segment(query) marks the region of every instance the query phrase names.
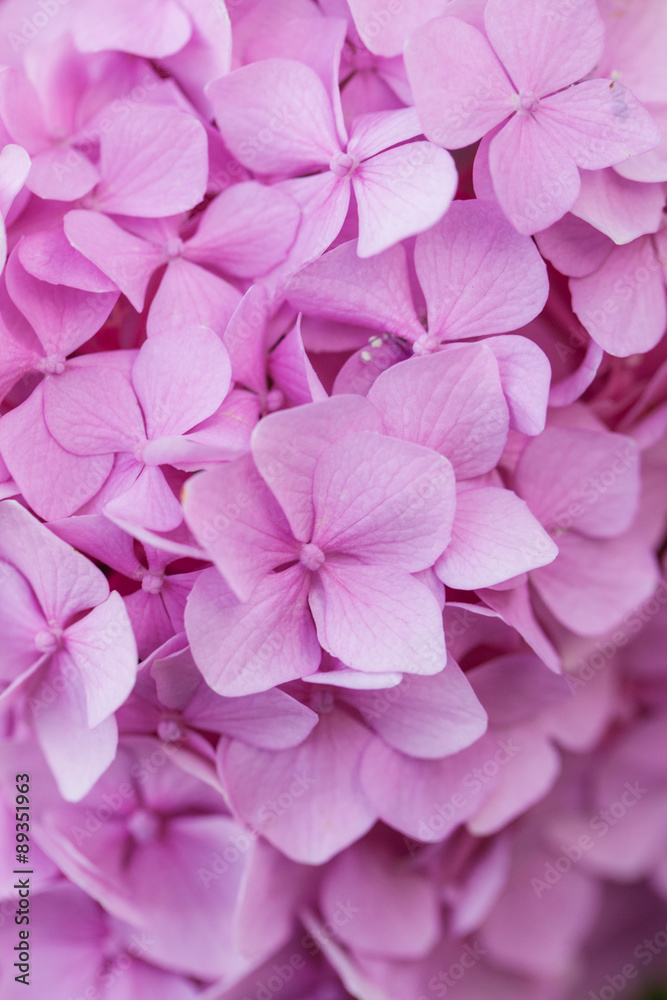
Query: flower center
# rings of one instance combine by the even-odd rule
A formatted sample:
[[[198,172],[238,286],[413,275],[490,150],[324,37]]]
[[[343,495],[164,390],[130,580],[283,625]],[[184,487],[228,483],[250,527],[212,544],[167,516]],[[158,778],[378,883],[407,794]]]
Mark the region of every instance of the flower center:
[[[274,412],[282,407],[285,401],[284,394],[281,389],[274,387],[266,393],[266,408],[267,412]]]
[[[181,724],[178,720],[171,718],[164,718],[158,723],[157,730],[159,738],[165,742],[174,743],[180,740],[183,735],[183,728]]]
[[[65,370],[65,358],[61,355],[51,355],[40,362],[37,369],[46,375],[61,375]]]
[[[440,347],[439,341],[429,333],[424,333],[417,339],[413,345],[413,353],[416,355],[421,356],[437,352]]]
[[[353,171],[356,166],[356,162],[353,156],[348,153],[339,152],[334,155],[330,162],[330,169],[337,177],[342,178],[347,176]]]
[[[62,630],[57,628],[38,632],[35,636],[34,641],[36,649],[41,653],[53,653],[61,645]]]
[[[134,839],[139,843],[144,844],[155,840],[159,832],[160,826],[160,820],[155,814],[143,808],[138,808],[128,817],[127,824],[127,828]]]
[[[169,260],[175,259],[181,255],[184,247],[184,243],[182,239],[178,237],[170,237],[165,244],[165,252]]]
[[[300,563],[306,569],[312,571],[318,570],[325,561],[325,556],[322,550],[314,543],[308,543],[303,545],[300,555]]]
[[[157,594],[161,591],[164,581],[163,575],[150,572],[146,572],[142,578],[142,589],[153,595]]]
[[[539,104],[539,97],[535,92],[528,90],[523,91],[515,97],[515,108],[521,113],[527,114],[535,111]]]

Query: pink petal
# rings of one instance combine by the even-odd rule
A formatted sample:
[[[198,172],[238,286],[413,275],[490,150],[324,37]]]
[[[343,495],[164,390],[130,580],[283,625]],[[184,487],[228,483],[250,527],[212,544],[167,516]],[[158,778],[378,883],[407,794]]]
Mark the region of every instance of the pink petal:
[[[589,538],[574,531],[565,533],[558,538],[559,556],[551,565],[534,571],[531,575],[531,581],[544,602],[557,619],[578,635],[594,636],[609,631],[618,626],[627,615],[652,595],[659,580],[657,565],[645,542],[633,532],[613,538]]]
[[[595,537],[607,537],[619,534],[630,526],[636,514],[639,497],[638,451],[634,440],[623,435],[569,428],[549,427],[529,444],[523,453],[517,472],[515,485],[518,492],[528,503],[536,517],[547,527],[557,526],[563,530],[572,528]]]
[[[114,760],[117,746],[117,725],[113,716],[106,719],[93,729],[89,728],[84,692],[78,684],[68,683],[60,690],[54,700],[41,699],[33,711],[33,724],[37,741],[57,782],[60,793],[66,801],[77,801],[85,795]]]
[[[19,145],[9,143],[0,150],[0,214],[6,219],[14,201],[24,185],[30,169],[30,158],[26,150]]]
[[[610,168],[596,171],[585,170],[581,175],[581,188],[579,196],[572,208],[573,215],[588,222],[618,244],[625,244],[647,233],[655,233],[661,227],[664,196],[661,184],[640,184],[624,178]]]
[[[416,316],[411,296],[405,251],[402,246],[395,246],[374,257],[359,259],[355,241],[339,246],[307,266],[292,278],[287,288],[287,297],[295,308],[333,319],[360,324],[403,336],[410,335],[416,340],[424,331]]]
[[[67,369],[63,375],[46,379],[44,383],[44,415],[47,427],[57,442],[76,456],[105,455],[116,452],[132,452],[145,437],[144,421],[131,384],[124,375],[112,369],[100,367]]]
[[[159,467],[144,466],[131,486],[105,504],[104,511],[119,519],[144,526],[155,531],[169,531],[177,527],[183,520],[182,510],[178,500],[167,482],[163,473]]]
[[[435,564],[438,576],[446,585],[461,590],[471,590],[492,586],[553,561],[558,554],[558,548],[530,511],[525,501],[521,500],[511,491],[494,487],[463,490],[458,495],[451,542]]]
[[[163,331],[194,323],[210,328],[221,336],[239,303],[242,296],[233,285],[217,275],[183,258],[179,258],[170,262],[151,305],[147,322],[148,336],[158,335]]]
[[[660,132],[652,117],[628,89],[617,83],[610,84],[603,80],[589,80],[541,100],[536,116],[545,132],[568,152],[579,167],[587,169],[598,169],[622,162],[629,157],[651,150],[660,140]]]
[[[380,430],[381,418],[377,410],[361,397],[349,396],[338,396],[321,403],[314,403],[275,413],[260,421],[252,436],[252,454],[259,471],[281,506],[297,539],[308,543],[312,535],[314,522],[313,493],[313,477],[317,460],[334,437],[341,437],[350,432],[364,430]]]
[[[222,698],[204,684],[201,684],[184,712],[184,718],[201,729],[222,733],[256,747],[269,750],[281,750],[295,746],[307,738],[317,723],[318,717],[315,712],[277,688],[260,693],[232,698]]]
[[[489,160],[494,190],[502,209],[518,232],[528,235],[541,231],[562,217],[576,201],[580,187],[579,172],[572,156],[562,145],[560,139],[551,135],[543,126],[543,115],[536,116],[516,114],[490,141]]]
[[[368,398],[382,412],[386,432],[438,451],[449,459],[458,478],[468,478],[483,474],[496,466],[505,447],[508,429],[508,411],[500,383],[497,364],[491,351],[483,344],[455,346],[437,354],[412,358],[381,373],[370,390]]]
[[[0,676],[3,683],[9,683],[33,666],[40,658],[40,653],[35,643],[35,636],[47,628],[45,617],[36,600],[30,585],[20,572],[4,559],[11,554],[11,544],[8,553],[0,540],[0,623],[3,639],[3,658],[0,668]],[[12,529],[16,514],[14,502],[9,500],[10,507],[4,502],[0,504],[0,524],[4,530]]]
[[[571,288],[573,310],[592,337],[603,349],[619,358],[651,350],[660,340],[667,324],[667,303],[665,299],[664,279],[654,245],[648,238],[643,237],[628,244],[613,249],[597,271],[589,276],[571,279]]]
[[[147,436],[152,439],[163,435],[168,436],[185,432],[212,415],[222,403],[230,388],[231,366],[227,352],[218,336],[209,329],[191,323],[150,337],[141,347],[132,371],[132,382],[145,416]]]
[[[32,157],[30,171],[26,184],[39,198],[66,202],[78,199],[90,192],[100,180],[100,174],[92,162],[68,143],[35,153]]]
[[[405,62],[418,113],[427,138],[450,149],[462,148],[473,143],[511,114],[513,88],[493,50],[481,32],[456,17],[447,16],[433,19],[412,33],[405,50]]]
[[[494,355],[498,364],[501,381],[510,413],[510,427],[530,436],[540,433],[544,428],[552,372],[547,356],[534,342],[523,336],[506,335],[489,338],[485,343]]]
[[[302,173],[318,165],[328,165],[332,157],[340,148],[329,97],[322,83],[313,70],[301,63],[285,59],[264,59],[241,68],[208,85],[206,92],[213,106],[217,123],[228,149],[243,164],[258,173],[277,174]]]
[[[294,561],[298,558],[298,547],[293,538],[282,510],[258,473],[249,455],[235,461],[218,466],[190,479],[185,486],[183,501],[185,518],[193,533],[240,600],[248,600],[257,584],[277,566]]]
[[[556,673],[561,673],[561,658],[542,630],[533,613],[528,584],[523,584],[508,590],[480,590],[479,595],[489,607],[494,609],[500,617],[504,621],[518,632],[549,669]]]
[[[361,115],[355,118],[352,125],[350,138],[346,151],[359,160],[366,160],[391,147],[420,135],[423,131],[415,108],[406,108],[396,111],[387,111]]]
[[[453,159],[448,152],[428,142],[415,142],[387,150],[362,163],[354,173],[352,179],[359,215],[359,232],[358,253],[360,257],[370,257],[410,236],[428,229],[438,221],[447,210],[456,192],[458,177]]]
[[[425,758],[440,758],[461,751],[481,737],[487,728],[487,716],[465,675],[455,661],[450,657],[444,670],[430,677],[405,676],[397,688],[382,692],[357,690],[345,697],[359,710],[366,721],[387,744],[410,756]]]
[[[413,574],[432,565],[448,543],[455,505],[454,473],[448,460],[421,446],[366,431],[348,435],[327,447],[318,459],[313,479],[315,528],[312,540],[326,552],[351,554],[366,563],[398,567]]]
[[[252,600],[244,605],[238,603],[215,570],[204,571],[195,585],[186,608],[186,629],[196,663],[210,686],[220,694],[231,697],[256,693],[316,671],[321,654],[307,607],[307,578],[298,566],[267,577],[254,591]]]
[[[305,864],[321,864],[365,834],[375,821],[376,815],[359,785],[359,761],[371,737],[367,729],[344,712],[335,710],[323,715],[308,739],[294,749],[274,752],[248,747],[237,741],[221,741],[219,748],[219,769],[233,808],[251,828],[261,834],[288,857]],[[290,801],[290,808],[281,807],[286,798]]]
[[[21,264],[17,253],[12,253],[6,266],[7,289],[12,300],[33,327],[47,355],[68,355],[87,341],[97,332],[109,315],[118,297],[118,292],[95,294],[62,285],[54,285],[37,279],[27,272]]]
[[[294,326],[270,353],[268,357],[268,370],[275,387],[281,391],[292,405],[300,405],[312,402],[320,402],[327,398],[327,394],[319,379],[305,350],[301,334],[301,323],[299,319]]]
[[[403,571],[392,568],[326,561],[312,580],[309,599],[320,643],[326,650],[352,668],[363,671],[427,674],[437,673],[444,667],[446,659],[441,610],[435,597],[422,583]]]
[[[138,106],[113,129],[102,135],[100,146],[100,167],[103,179],[94,192],[96,208],[104,212],[149,218],[161,218],[191,209],[204,197],[207,175],[207,143],[205,129],[194,117],[173,107],[161,106]]]
[[[557,0],[536,0],[528,7],[519,0],[489,0],[484,11],[484,24],[489,41],[512,79],[518,90],[536,92],[538,96],[556,91],[582,78],[592,71],[603,53],[605,29],[594,0],[585,0],[570,8],[562,8]]]
[[[532,241],[516,233],[495,205],[487,201],[455,201],[442,221],[416,240],[415,266],[427,301],[429,333],[440,340],[457,339],[518,329],[536,316],[546,303],[549,286],[545,267]]]
[[[70,516],[97,493],[105,483],[113,464],[113,455],[77,456],[62,448],[49,432],[44,420],[44,390],[41,382],[26,401],[4,416],[0,422],[0,451],[25,500],[40,517],[51,520]]]
[[[65,233],[71,245],[90,261],[123,292],[137,311],[143,310],[145,295],[151,275],[164,261],[164,255],[159,248],[142,239],[127,232],[106,216],[92,211],[75,210],[67,213],[64,220]]]
[[[23,238],[18,246],[19,261],[28,272],[38,279],[55,285],[62,284],[92,292],[116,291],[116,284],[70,244],[62,228],[59,226],[53,229],[32,233]]]
[[[384,56],[394,56],[402,53],[405,40],[422,24],[444,13],[448,5],[447,0],[420,0],[416,3],[389,9],[383,0],[350,0],[349,6],[357,29],[362,40],[371,52]]]
[[[269,271],[284,260],[294,240],[300,221],[300,212],[297,204],[290,196],[276,188],[265,187],[255,182],[244,182],[234,185],[214,199],[204,214],[194,237],[188,241],[186,251],[188,258],[202,264],[209,264],[233,275],[254,278]]]
[[[97,52],[111,50],[119,50],[150,58],[160,58],[178,51],[188,42],[192,29],[190,21],[180,4],[173,0],[141,0],[140,4],[131,0],[118,0],[113,5],[100,10],[94,10],[84,7],[78,12],[74,22],[74,36],[77,47],[83,52]]]
[[[591,274],[599,268],[613,250],[613,243],[609,238],[573,214],[567,214],[553,225],[536,236],[536,241],[542,254],[563,274],[576,277],[583,277]]]
[[[137,651],[129,619],[121,596],[116,592],[112,592],[107,599],[96,607],[86,616],[68,627],[65,633],[65,643],[67,651],[81,678],[86,696],[87,715],[89,728],[94,728],[121,706],[133,689],[137,667]]]

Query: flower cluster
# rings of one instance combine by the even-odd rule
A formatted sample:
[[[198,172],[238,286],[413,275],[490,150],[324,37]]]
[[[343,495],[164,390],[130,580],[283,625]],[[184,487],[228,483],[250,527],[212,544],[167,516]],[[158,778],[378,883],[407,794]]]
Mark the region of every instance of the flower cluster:
[[[661,560],[667,535],[667,139],[667,10],[661,0],[107,0],[10,0],[0,10],[0,839],[6,861],[0,905],[0,989],[3,999],[66,1000],[438,1000],[613,1000],[660,982],[667,965],[667,581]],[[18,876],[29,857],[31,903]]]

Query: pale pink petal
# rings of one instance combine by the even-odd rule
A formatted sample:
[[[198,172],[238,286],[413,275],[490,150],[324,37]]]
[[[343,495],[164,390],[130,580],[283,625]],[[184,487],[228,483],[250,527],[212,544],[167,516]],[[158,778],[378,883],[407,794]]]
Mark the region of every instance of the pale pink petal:
[[[552,136],[543,126],[543,116],[521,115],[517,114],[492,138],[489,150],[489,161],[495,194],[503,210],[514,227],[521,233],[529,235],[541,231],[562,217],[574,205],[580,189],[579,172],[572,156],[563,146],[558,138]]]
[[[298,566],[268,577],[257,586],[250,602],[240,605],[215,569],[203,572],[194,587],[186,608],[186,629],[196,663],[210,686],[220,694],[230,697],[260,692],[315,671],[319,664],[321,654],[307,606],[307,578]]]
[[[620,358],[649,351],[660,341],[667,324],[667,306],[663,276],[656,251],[651,240],[643,237],[626,245],[614,248],[596,272],[588,276],[572,279],[570,284],[573,310],[591,336],[604,350]]]
[[[113,465],[113,455],[77,456],[61,447],[48,430],[43,414],[44,392],[42,382],[26,401],[0,419],[0,451],[25,500],[41,518],[52,520],[70,516],[97,493],[105,483]]]
[[[434,355],[412,358],[381,373],[370,390],[368,398],[381,411],[385,428],[388,433],[438,451],[449,459],[459,480],[480,475],[495,467],[505,447],[508,429],[508,411],[500,382],[497,364],[493,355],[485,344],[454,346]]]
[[[483,33],[456,17],[440,17],[430,21],[412,33],[405,50],[406,66],[418,113],[427,139],[451,149],[462,148],[474,142],[513,113],[512,98],[514,88]]]
[[[25,185],[40,198],[66,202],[73,201],[86,195],[100,181],[100,174],[92,162],[69,144],[65,144],[35,153],[32,157],[30,171]]]
[[[54,285],[37,279],[27,272],[20,262],[18,255],[15,251],[9,257],[5,271],[8,292],[12,300],[34,329],[47,355],[65,356],[79,347],[97,332],[107,318],[118,297],[118,292],[109,292],[97,294],[61,285]]]
[[[366,160],[385,150],[422,134],[422,128],[416,111],[413,107],[394,111],[386,111],[360,115],[353,120],[347,152],[359,160]]]
[[[611,169],[598,170],[584,170],[581,175],[581,191],[571,210],[574,215],[584,220],[618,244],[625,244],[647,233],[653,233],[660,229],[665,198],[662,185],[649,183],[642,184],[627,180]]]
[[[517,471],[515,484],[517,491],[528,503],[535,516],[548,528],[556,527],[565,530],[572,528],[595,537],[615,536],[628,528],[635,516],[639,500],[638,450],[634,440],[623,435],[563,427],[550,427],[529,443],[524,451]]]
[[[416,339],[424,332],[417,318],[411,296],[405,251],[402,246],[395,246],[372,258],[358,258],[357,245],[354,241],[340,246],[308,265],[291,279],[287,287],[287,297],[295,308],[330,318],[358,324]]]
[[[134,685],[137,666],[137,651],[129,619],[121,596],[115,591],[87,615],[67,628],[64,639],[66,650],[78,673],[85,691],[88,725],[92,729],[118,709],[128,697]]]
[[[498,366],[502,385],[510,415],[510,427],[528,435],[536,435],[544,429],[552,373],[548,357],[534,342],[523,336],[506,335],[489,338],[485,343],[495,356]]]
[[[266,838],[288,857],[306,864],[321,864],[363,835],[375,823],[376,813],[369,804],[359,783],[359,766],[361,757],[371,738],[368,730],[344,712],[336,709],[320,716],[319,722],[309,737],[295,749],[274,752],[252,748],[237,741],[221,740],[218,757],[220,773],[234,810],[252,829]],[[282,806],[287,799],[290,806]]]
[[[184,489],[183,508],[187,523],[240,600],[248,600],[257,584],[277,566],[294,561],[298,558],[298,546],[291,534],[286,518],[271,492],[263,481],[250,457],[246,457],[218,466],[188,480]]]
[[[441,340],[458,339],[518,329],[536,316],[546,303],[549,288],[545,266],[532,241],[516,232],[493,203],[476,200],[455,202],[442,220],[430,230],[417,238],[415,253],[416,269],[427,301],[429,334]]]
[[[428,229],[438,221],[447,210],[456,192],[458,177],[453,158],[448,152],[431,143],[422,141],[406,144],[383,152],[364,162],[354,171],[352,179],[359,215],[359,230],[358,253],[360,257],[370,257],[410,236]]]
[[[104,510],[117,518],[144,526],[155,531],[169,531],[177,527],[183,520],[182,508],[159,467],[144,466],[132,485],[106,504]]]
[[[588,223],[569,213],[547,229],[537,234],[536,240],[541,252],[562,274],[575,277],[582,277],[592,274],[601,266],[614,248],[611,240]]]
[[[284,260],[294,240],[300,221],[299,205],[288,195],[276,188],[265,187],[255,182],[245,182],[235,185],[219,195],[206,210],[194,237],[188,241],[185,251],[189,259],[202,264],[209,264],[236,276],[254,278],[270,270]]]
[[[174,329],[158,333],[142,345],[132,371],[132,382],[143,411],[146,423],[146,434],[151,439],[185,432],[212,415],[222,403],[230,388],[231,366],[227,352],[218,336],[205,327],[189,323]]]
[[[422,24],[444,13],[449,5],[447,0],[414,0],[409,4],[395,5],[389,9],[385,0],[350,0],[349,6],[358,32],[362,40],[371,52],[384,56],[394,56],[402,53],[405,40]]]
[[[280,504],[297,539],[303,542],[310,542],[314,523],[314,512],[312,496],[314,471],[317,460],[332,440],[332,436],[341,437],[357,430],[381,430],[381,418],[377,410],[363,398],[349,395],[333,397],[325,402],[309,404],[275,413],[260,421],[252,436],[252,454],[259,471]]]
[[[320,643],[326,650],[352,668],[363,671],[432,674],[439,672],[445,666],[446,656],[441,611],[436,599],[426,586],[407,573],[393,568],[326,561],[312,580],[309,599]]]
[[[64,220],[65,233],[71,245],[90,261],[120,289],[138,311],[142,310],[149,280],[154,271],[164,262],[164,255],[158,247],[124,230],[105,215],[91,211],[75,210],[67,213]]]
[[[9,142],[0,152],[0,213],[5,220],[16,197],[23,187],[30,169],[30,157],[23,147]]]
[[[223,698],[215,693],[205,684],[201,684],[183,714],[184,719],[190,721],[200,729],[221,733],[262,749],[281,750],[298,745],[310,734],[319,719],[316,713],[278,688],[271,689],[265,692],[232,698]]]
[[[432,565],[448,543],[456,504],[453,469],[448,460],[428,449],[412,443],[382,436],[367,431],[348,435],[327,447],[318,459],[313,479],[315,526],[312,541],[328,553],[349,553],[367,564],[398,567],[413,574]]]
[[[542,100],[536,113],[543,130],[569,154],[579,167],[593,170],[619,163],[630,157],[651,150],[660,141],[660,131],[651,116],[630,91],[619,83],[596,79],[587,81]]]
[[[136,106],[127,117],[119,121],[115,128],[102,135],[100,146],[100,168],[103,179],[94,192],[96,208],[105,212],[147,218],[164,217],[191,209],[202,200],[206,188],[207,172],[207,142],[205,130],[196,118],[174,107],[160,106]]]
[[[604,24],[599,14],[594,0],[583,0],[572,6],[564,7],[556,0],[534,0],[528,7],[519,0],[489,0],[484,11],[484,24],[489,41],[511,77],[518,90],[535,92],[538,96],[556,91],[582,78],[592,71],[602,54],[605,34]]]
[[[598,635],[617,627],[627,615],[652,595],[659,581],[658,567],[654,557],[641,537],[635,532],[608,539],[590,538],[571,531],[558,537],[559,556],[552,564],[531,573],[531,581],[544,602],[557,619],[578,635]]]
[[[150,58],[160,58],[178,51],[188,42],[192,29],[190,21],[180,4],[173,0],[119,0],[112,5],[94,10],[85,6],[77,11],[74,23],[74,36],[77,47],[84,52],[97,52],[111,50],[119,50]]]
[[[58,227],[29,234],[22,239],[17,250],[20,262],[27,271],[38,279],[55,285],[62,284],[92,292],[105,292],[117,290],[115,283],[70,244],[62,227]]]
[[[330,101],[324,86],[314,71],[305,65],[290,59],[264,59],[241,68],[208,85],[206,92],[213,106],[216,120],[229,151],[243,164],[258,173],[301,173],[318,165],[328,165],[332,157],[340,148]]]
[[[542,630],[533,612],[528,584],[522,584],[512,589],[504,590],[489,589],[480,591],[479,595],[489,607],[494,609],[501,619],[517,631],[553,673],[561,673],[561,658]]]
[[[294,326],[269,354],[267,362],[268,370],[274,385],[292,405],[300,405],[311,402],[320,402],[327,398],[327,394],[319,379],[305,350],[301,334],[301,322],[299,318]]]
[[[11,556],[12,545],[5,547],[0,540],[0,626],[3,638],[3,658],[0,667],[0,676],[3,683],[9,683],[35,664],[41,655],[34,638],[47,628],[45,617],[37,602],[29,584],[21,573],[5,559]],[[7,507],[6,503],[0,504],[0,521],[3,531],[12,530],[16,513],[13,506]]]
[[[241,294],[232,284],[210,271],[183,258],[179,258],[170,262],[150,307],[147,323],[148,337],[159,335],[161,331],[179,327],[185,324],[197,323],[213,330],[221,336],[241,299]]]
[[[393,748],[411,756],[423,758],[440,758],[461,751],[481,737],[487,728],[487,716],[464,673],[450,656],[444,671],[429,677],[405,676],[396,688],[382,692],[357,690],[346,695],[346,699],[359,710],[367,723]]]
[[[132,452],[145,437],[144,421],[132,387],[128,379],[118,371],[104,367],[68,369],[62,376],[47,378],[44,383],[44,417],[49,431],[61,446],[77,456],[104,455],[116,452]]]
[[[553,561],[558,554],[558,548],[530,511],[526,503],[509,490],[492,487],[477,488],[458,492],[451,542],[435,564],[438,577],[448,586],[461,590],[471,590],[492,586]]]

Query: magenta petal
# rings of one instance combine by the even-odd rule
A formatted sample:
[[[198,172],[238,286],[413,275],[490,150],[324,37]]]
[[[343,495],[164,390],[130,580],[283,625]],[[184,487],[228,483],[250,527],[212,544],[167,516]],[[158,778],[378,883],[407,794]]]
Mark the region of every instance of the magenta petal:
[[[161,106],[135,106],[130,115],[119,121],[113,129],[102,135],[100,156],[102,180],[94,192],[96,207],[104,212],[149,218],[160,218],[191,209],[201,200],[205,192],[207,172],[207,143],[205,129],[194,117],[173,107]]]
[[[518,329],[536,316],[546,303],[549,287],[545,266],[531,239],[517,234],[493,203],[475,200],[455,202],[443,220],[416,240],[415,261],[418,275],[427,301],[429,334],[441,340],[457,339]]]
[[[257,468],[279,502],[297,539],[303,542],[310,542],[314,521],[313,494],[313,477],[317,460],[334,437],[341,437],[353,431],[381,429],[381,419],[377,410],[362,397],[340,395],[321,403],[307,404],[296,408],[275,413],[260,421],[252,436],[252,452]]]
[[[231,367],[227,351],[217,335],[205,327],[189,324],[153,336],[142,345],[132,371],[132,381],[143,411],[146,423],[146,434],[151,439],[183,433],[212,415],[221,405],[229,390],[231,379]]]
[[[205,571],[199,578],[188,600],[185,617],[186,629],[196,663],[210,686],[219,693],[229,697],[256,693],[315,671],[319,665],[321,654],[307,607],[307,579],[300,567],[294,567],[279,574],[272,574],[259,584],[248,603],[240,605],[215,570]]]
[[[478,476],[495,467],[501,457],[507,438],[509,419],[495,358],[485,344],[455,345],[435,355],[412,358],[381,373],[367,396],[381,411],[387,433],[433,449],[449,459],[459,479]]]
[[[419,445],[382,436],[367,431],[349,435],[328,446],[318,459],[313,480],[315,527],[312,541],[327,552],[347,552],[366,563],[398,567],[413,574],[432,565],[449,541],[455,506],[454,473],[448,460]]]
[[[451,542],[435,564],[438,577],[449,586],[461,590],[472,590],[492,586],[553,561],[558,554],[558,548],[530,511],[526,503],[509,490],[492,487],[462,490],[458,495]]]
[[[433,674],[443,669],[446,659],[441,610],[436,599],[426,586],[404,571],[388,567],[327,561],[313,577],[309,597],[309,602],[317,628],[318,637],[323,648],[352,668],[363,671]]]
[[[250,455],[218,466],[190,479],[185,486],[183,501],[184,513],[188,525],[239,599],[247,600],[258,583],[277,566],[294,561],[298,558],[298,546],[294,540],[285,517],[273,495],[257,472]],[[245,498],[243,503],[237,502],[237,498]]]
[[[295,749],[273,752],[252,748],[237,741],[221,741],[219,749],[219,770],[234,809],[251,828],[264,836],[288,857],[306,864],[321,864],[363,835],[375,822],[376,815],[359,784],[359,761],[372,736],[368,730],[344,712],[335,709],[323,715],[309,737]],[[290,801],[290,809],[278,806],[287,796]]]

